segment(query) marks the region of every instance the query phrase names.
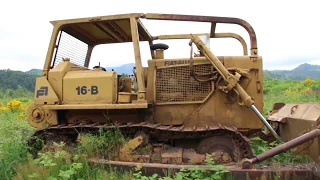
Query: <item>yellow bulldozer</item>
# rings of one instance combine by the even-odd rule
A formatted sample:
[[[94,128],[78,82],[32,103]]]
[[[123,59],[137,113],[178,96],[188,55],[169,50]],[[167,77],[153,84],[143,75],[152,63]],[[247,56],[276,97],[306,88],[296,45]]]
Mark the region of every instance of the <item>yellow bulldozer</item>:
[[[34,101],[27,109],[27,121],[37,129],[29,141],[30,151],[36,154],[42,147],[35,146],[37,138],[41,137],[46,142],[49,138],[47,134],[68,139],[75,143],[80,132],[92,132],[101,129],[119,129],[121,133],[131,138],[119,151],[117,159],[109,159],[99,162],[108,164],[132,167],[141,164],[146,168],[157,169],[177,169],[196,166],[205,167],[206,154],[211,154],[215,163],[222,164],[234,163],[230,170],[237,173],[251,173],[256,178],[273,172],[262,169],[254,169],[254,164],[295,147],[311,156],[315,162],[319,162],[319,136],[320,105],[315,103],[306,103],[290,104],[276,103],[266,118],[262,114],[264,104],[263,93],[263,67],[262,58],[258,53],[257,38],[253,27],[247,22],[238,18],[173,14],[150,14],[136,13],[85,18],[52,21],[53,29],[41,77],[37,77],[34,95]],[[105,44],[128,43],[133,44],[135,65],[132,76],[122,77],[119,72],[109,71],[100,65],[90,64],[91,57],[94,48]],[[210,32],[182,34],[174,34],[153,36],[143,24],[141,19],[159,21],[158,26],[163,21],[175,21],[200,22],[211,24]],[[216,56],[205,41],[215,38],[232,38],[238,40],[242,46],[243,56]],[[165,50],[170,49],[168,44],[154,42],[159,41],[189,39],[190,56],[178,58],[166,58]],[[249,138],[258,135],[284,144],[261,154],[254,154],[249,143]],[[241,26],[247,31],[250,41],[249,53],[246,41],[239,35],[231,32],[219,33],[215,32],[217,24],[235,24]],[[151,58],[147,61],[148,67],[142,67],[140,42],[148,42]],[[310,168],[303,171],[282,170],[289,176],[308,177],[313,176]],[[131,153],[137,149],[147,145],[151,147],[149,152],[143,154]],[[105,58],[107,62],[118,60]]]

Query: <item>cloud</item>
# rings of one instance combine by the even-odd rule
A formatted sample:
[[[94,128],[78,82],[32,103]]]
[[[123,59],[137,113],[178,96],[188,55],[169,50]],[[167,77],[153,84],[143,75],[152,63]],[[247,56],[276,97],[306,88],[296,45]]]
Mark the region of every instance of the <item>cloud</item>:
[[[0,53],[0,62],[1,64],[0,69],[7,69],[16,70],[27,71],[33,68],[40,69],[42,69],[44,60],[44,57],[40,55],[37,55],[25,53],[20,53],[22,52],[17,53],[14,51],[8,50],[7,53],[3,54],[4,53]]]
[[[257,35],[259,54],[264,58],[264,68],[290,67],[300,63],[307,62],[320,59],[320,54],[318,50],[320,39],[320,27],[313,23],[318,21],[314,13],[318,11],[318,1],[291,1],[287,0],[279,1],[274,0],[257,2],[252,0],[242,1],[203,1],[199,0],[195,3],[166,0],[156,3],[145,0],[139,1],[107,1],[91,0],[90,2],[82,0],[71,0],[67,1],[57,0],[51,3],[39,0],[24,1],[20,0],[2,1],[0,32],[0,58],[1,68],[7,67],[13,69],[18,68],[23,69],[42,68],[45,58],[53,26],[48,22],[52,20],[117,14],[137,12],[148,13],[168,13],[202,15],[236,17],[244,19],[253,26]],[[116,45],[107,51],[98,47],[92,57],[92,65],[100,61],[109,66],[119,65],[124,63],[133,62],[132,51],[132,46],[125,44]],[[163,34],[199,32],[208,30],[208,26],[197,23],[192,24],[175,22],[152,25],[152,22],[146,21],[145,25],[153,35]],[[238,55],[242,53],[240,44],[234,40],[228,40],[222,41],[214,39],[211,44],[212,51],[218,55]],[[166,53],[167,57],[188,57],[189,51],[188,45],[183,43],[168,43],[171,47]],[[217,25],[217,32],[234,32],[242,35],[249,45],[249,36],[243,28],[235,25]],[[142,55],[144,66],[149,58],[148,46],[144,44]]]
[[[319,60],[316,59],[320,59],[320,56],[311,56],[305,55],[307,56],[294,56],[282,57],[276,60],[269,62],[267,61],[269,60],[264,58],[263,65],[264,65],[264,69],[273,70],[279,69],[278,70],[282,69],[284,70],[288,69],[292,69],[300,65],[300,64],[307,63],[313,64],[318,63],[319,65]]]
[[[316,60],[314,60],[307,63],[315,65],[320,65],[320,59]]]

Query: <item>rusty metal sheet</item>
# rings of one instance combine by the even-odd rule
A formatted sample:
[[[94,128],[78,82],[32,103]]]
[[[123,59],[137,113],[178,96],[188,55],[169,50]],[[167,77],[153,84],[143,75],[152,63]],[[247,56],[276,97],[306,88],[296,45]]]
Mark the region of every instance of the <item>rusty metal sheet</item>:
[[[273,109],[266,118],[273,123],[278,123],[278,130],[279,134],[284,141],[289,141],[294,139],[306,133],[314,130],[318,128],[320,119],[320,104],[316,103],[292,103],[288,104],[282,105],[277,108],[273,108]],[[320,162],[319,155],[320,157],[320,139],[317,137],[311,141],[303,143],[297,147],[297,154],[309,154],[312,160],[316,162]]]
[[[320,117],[320,104],[316,103],[290,103],[283,106],[283,107],[267,116],[269,117],[266,118],[271,121],[283,122],[284,123],[288,118],[295,119],[303,119],[307,121],[317,121]]]

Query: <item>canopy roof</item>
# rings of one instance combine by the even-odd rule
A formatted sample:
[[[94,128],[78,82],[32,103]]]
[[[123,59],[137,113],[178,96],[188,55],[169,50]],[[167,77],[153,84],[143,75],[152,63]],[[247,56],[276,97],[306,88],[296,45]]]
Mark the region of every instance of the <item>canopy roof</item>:
[[[101,44],[110,43],[131,42],[132,40],[131,33],[130,18],[140,18],[140,14],[125,14],[123,15],[118,15],[98,17],[86,18],[74,19],[55,21],[50,21],[54,26],[58,25],[62,25],[62,30],[73,36],[78,38],[88,44]],[[139,32],[139,37],[140,41],[151,40],[151,36],[145,28],[139,19],[137,21]]]
[[[94,17],[74,19],[63,20],[55,21],[50,22],[55,26],[59,26],[62,30],[75,37],[91,45],[111,43],[132,42],[131,29],[130,19],[135,19],[137,22],[139,38],[140,41],[151,41],[157,38],[152,36],[145,27],[140,20],[140,18],[150,19],[165,20],[187,21],[202,22],[210,22],[211,26],[210,37],[214,37],[215,33],[216,24],[219,23],[237,24],[244,27],[248,31],[250,38],[251,49],[256,49],[257,47],[256,36],[254,31],[250,24],[243,20],[242,19],[226,17],[205,16],[189,15],[163,14],[151,14],[135,13],[131,14],[125,14]]]

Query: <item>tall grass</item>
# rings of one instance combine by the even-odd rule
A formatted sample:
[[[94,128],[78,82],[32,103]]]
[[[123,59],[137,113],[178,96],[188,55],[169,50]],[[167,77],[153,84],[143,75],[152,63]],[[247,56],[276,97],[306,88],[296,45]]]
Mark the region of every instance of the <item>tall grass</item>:
[[[304,156],[297,154],[299,155],[293,155],[296,149],[294,148],[282,153],[274,156],[265,160],[261,162],[260,163],[260,164],[273,163],[307,163],[311,162],[311,160],[309,156]],[[258,154],[260,154],[273,148],[279,145],[281,145],[277,142],[267,143],[269,142],[265,141],[258,137],[253,137],[255,138],[251,138],[249,143],[252,149],[253,153]]]
[[[6,179],[11,179],[15,174],[15,166],[24,161],[26,157],[27,153],[27,148],[25,144],[28,138],[32,134],[33,130],[25,120],[24,118],[18,118],[21,114],[23,110],[17,110],[14,109],[10,110],[0,110],[0,157],[0,177]]]
[[[17,174],[14,178],[15,180],[34,179],[40,179],[38,180],[47,179],[53,180],[62,179],[94,179],[92,180],[107,179],[113,180],[130,179],[132,175],[126,171],[118,171],[112,168],[105,167],[102,165],[90,165],[87,160],[87,156],[83,154],[72,153],[65,151],[63,142],[55,145],[56,148],[52,151],[48,151],[43,153],[39,153],[39,158],[35,159],[28,157],[27,161],[17,166]]]
[[[28,152],[26,143],[30,136],[31,136],[35,129],[30,126],[26,120],[25,113],[27,107],[31,102],[30,98],[17,98],[15,99],[1,99],[0,104],[0,179],[74,179],[130,179],[131,175],[129,171],[121,172],[110,167],[98,166],[100,165],[92,166],[88,164],[86,154],[102,153],[107,154],[119,145],[123,144],[126,141],[119,131],[99,131],[99,133],[96,137],[90,134],[85,135],[81,135],[80,144],[72,153],[65,151],[64,146],[60,144],[56,144],[53,152],[49,151],[41,153],[39,158],[33,159]]]
[[[264,114],[266,115],[267,112],[272,109],[273,104],[277,102],[289,103],[310,102],[315,102],[320,103],[320,79],[313,80],[308,77],[303,81],[289,80],[264,79]]]
[[[87,134],[81,135],[80,133],[80,142],[81,146],[79,146],[79,150],[87,154],[88,156],[93,157],[97,157],[107,159],[112,159],[119,156],[118,152],[119,152],[120,147],[124,145],[128,140],[128,138],[122,135],[119,129],[110,130],[106,130],[100,129],[97,135],[91,134]]]

